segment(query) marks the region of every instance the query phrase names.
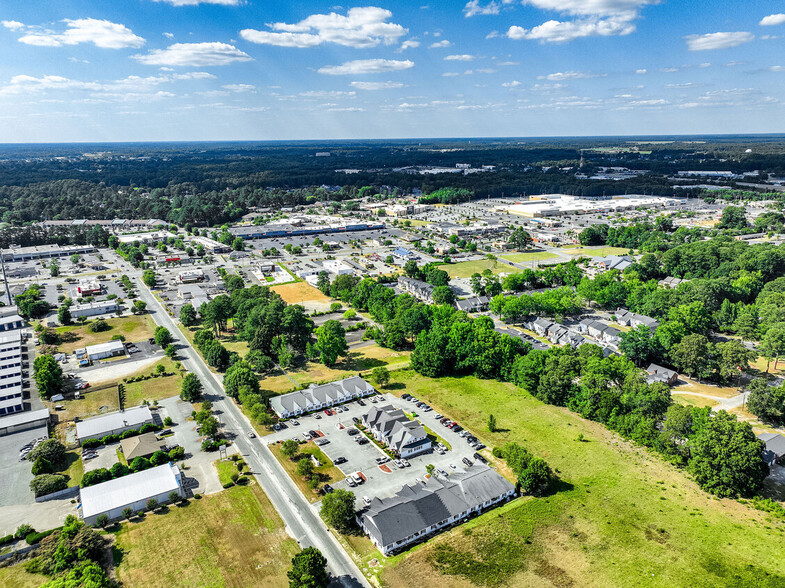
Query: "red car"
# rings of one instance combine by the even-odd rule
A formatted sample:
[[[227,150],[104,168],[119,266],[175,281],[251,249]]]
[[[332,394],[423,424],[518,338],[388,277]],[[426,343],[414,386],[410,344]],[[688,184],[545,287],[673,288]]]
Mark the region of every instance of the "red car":
[[[324,414],[328,416],[330,416],[334,413],[331,410],[327,409],[325,411],[324,409]]]

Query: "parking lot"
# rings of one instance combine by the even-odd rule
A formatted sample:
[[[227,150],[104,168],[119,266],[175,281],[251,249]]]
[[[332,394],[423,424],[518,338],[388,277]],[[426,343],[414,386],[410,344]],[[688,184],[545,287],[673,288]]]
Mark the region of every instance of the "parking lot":
[[[31,471],[32,464],[26,460],[18,461],[21,447],[39,437],[48,437],[47,427],[43,427],[23,431],[0,437],[0,470],[2,474],[0,478],[0,506],[7,506],[25,504],[31,504],[35,502],[34,496],[29,487],[30,482],[33,478]]]
[[[319,447],[333,463],[339,457],[345,457],[347,462],[336,465],[345,476],[360,471],[367,481],[355,487],[350,487],[344,479],[331,484],[335,488],[344,488],[354,492],[358,498],[391,497],[405,484],[415,484],[424,480],[427,473],[426,466],[431,464],[447,474],[464,470],[463,457],[475,462],[474,451],[460,434],[442,425],[436,417],[436,411],[422,412],[415,407],[415,403],[403,400],[389,393],[363,400],[365,407],[355,401],[342,405],[349,410],[328,416],[321,412],[295,419],[299,425],[289,421],[286,428],[263,438],[264,442],[269,444],[295,437],[304,441],[303,433],[313,430],[323,434],[327,442]],[[374,406],[372,399],[376,400],[376,406],[391,406],[402,409],[408,414],[415,413],[417,420],[444,440],[452,448],[441,455],[432,450],[408,459],[409,467],[400,468],[390,460],[381,467],[375,461],[387,455],[372,442],[360,445],[354,439],[365,435],[351,435],[347,432],[353,428],[353,416],[360,419]],[[384,466],[391,471],[384,471]]]

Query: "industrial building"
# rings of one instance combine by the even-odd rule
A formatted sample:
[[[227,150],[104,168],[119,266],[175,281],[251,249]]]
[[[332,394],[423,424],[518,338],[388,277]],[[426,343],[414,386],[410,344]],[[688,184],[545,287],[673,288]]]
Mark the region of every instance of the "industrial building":
[[[24,247],[16,247],[12,246],[6,249],[2,250],[2,258],[4,262],[21,261],[67,257],[75,254],[83,254],[95,252],[96,248],[90,245],[85,245],[63,246],[55,244]]]
[[[119,435],[128,430],[138,430],[143,424],[153,423],[153,416],[148,406],[140,406],[80,421],[76,423],[76,433],[79,443],[89,439],[100,439],[108,435]]]
[[[124,509],[129,508],[135,512],[145,509],[148,499],[154,499],[160,504],[170,502],[169,495],[175,491],[180,497],[184,496],[181,472],[175,464],[169,463],[84,488],[80,489],[80,504],[78,508],[81,517],[87,525],[94,525],[100,515],[105,514],[112,520],[121,518]]]
[[[260,226],[237,226],[229,228],[229,232],[244,239],[261,239],[296,236],[313,235],[384,229],[384,223],[366,222],[357,222],[349,224],[341,224],[337,222],[323,225],[296,226],[292,224],[271,224]]]
[[[96,361],[102,359],[123,355],[125,354],[125,347],[123,342],[119,340],[113,340],[108,342],[84,347],[83,354],[78,349],[76,352],[77,357],[84,355],[91,361]]]
[[[120,308],[116,300],[107,300],[105,301],[95,302],[83,304],[74,304],[69,309],[72,317],[77,318],[82,316],[86,317],[114,313]]]
[[[3,436],[31,429],[35,429],[47,426],[50,416],[49,410],[45,408],[36,411],[20,412],[6,416],[0,417],[0,436]]]

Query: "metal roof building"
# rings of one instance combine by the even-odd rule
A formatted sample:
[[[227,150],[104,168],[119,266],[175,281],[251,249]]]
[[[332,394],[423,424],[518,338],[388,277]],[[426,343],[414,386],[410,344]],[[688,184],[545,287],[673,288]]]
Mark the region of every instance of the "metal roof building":
[[[116,412],[88,419],[76,423],[76,433],[80,442],[89,439],[100,438],[112,434],[120,434],[128,430],[139,429],[143,424],[153,423],[152,413],[146,405],[127,409],[122,412]]]

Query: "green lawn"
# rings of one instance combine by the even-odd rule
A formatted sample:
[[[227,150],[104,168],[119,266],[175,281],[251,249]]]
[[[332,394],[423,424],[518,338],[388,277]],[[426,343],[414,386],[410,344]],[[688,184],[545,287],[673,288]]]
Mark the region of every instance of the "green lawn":
[[[44,575],[27,573],[24,569],[24,563],[20,563],[15,565],[4,567],[0,567],[0,585],[4,588],[37,588],[47,582],[50,579]]]
[[[598,424],[586,421],[565,409],[546,405],[512,385],[470,377],[427,379],[407,369],[390,374],[396,395],[407,392],[426,401],[439,411],[456,419],[491,447],[515,440],[548,461],[562,480],[558,492],[546,498],[523,497],[438,537],[404,555],[388,560],[382,575],[383,584],[393,587],[437,585],[464,586],[621,586],[650,587],[785,586],[782,563],[785,559],[784,522],[766,520],[766,515],[734,500],[717,500],[700,491],[684,472],[666,463],[658,455],[624,441]],[[489,434],[486,423],[489,412],[496,416],[500,432]]]
[[[301,476],[296,473],[297,460],[314,455],[322,465],[314,469],[315,474],[319,477],[321,484],[333,482],[343,479],[343,474],[321,450],[312,442],[307,442],[299,446],[299,452],[294,461],[284,456],[281,451],[281,444],[273,444],[269,446],[272,453],[279,461],[285,470],[292,479],[303,494],[310,502],[315,502],[319,500],[320,496],[317,490],[312,490],[308,488],[306,480]]]
[[[483,260],[467,261],[451,264],[447,264],[439,265],[439,268],[448,272],[451,278],[466,278],[470,277],[476,273],[480,273],[489,268],[493,274],[506,273],[513,273],[518,271],[518,269],[503,262],[503,261],[484,259]]]
[[[89,324],[95,321],[88,321],[83,325],[76,324],[57,328],[56,332],[64,337],[64,341],[57,348],[64,353],[71,353],[76,349],[91,345],[110,341],[114,335],[123,335],[126,341],[133,342],[143,341],[153,336],[156,326],[151,316],[146,314],[107,319],[106,321],[110,328],[103,332],[93,333],[88,330]]]
[[[613,247],[580,247],[565,249],[564,252],[571,255],[594,257],[605,257],[611,255],[625,255],[629,253],[629,248]]]
[[[504,254],[501,258],[509,261],[518,263],[551,259],[557,258],[559,256],[551,252],[541,251],[532,251],[534,252],[529,252],[513,254]]]
[[[125,588],[215,587],[228,588],[244,588],[250,586],[288,587],[287,573],[291,559],[299,550],[297,543],[286,534],[283,524],[271,503],[255,483],[247,486],[237,486],[190,502],[187,506],[169,507],[167,514],[147,515],[141,522],[125,523],[117,534],[115,553],[117,576]]]

